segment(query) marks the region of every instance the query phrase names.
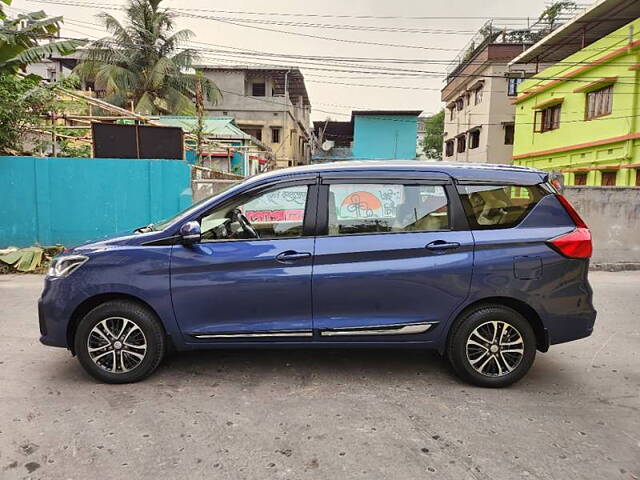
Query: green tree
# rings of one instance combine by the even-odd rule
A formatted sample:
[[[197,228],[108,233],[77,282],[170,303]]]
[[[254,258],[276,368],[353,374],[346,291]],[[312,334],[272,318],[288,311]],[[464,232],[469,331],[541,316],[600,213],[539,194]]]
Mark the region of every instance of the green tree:
[[[444,110],[440,110],[442,111],[424,119],[425,132],[425,136],[423,144],[423,152],[428,158],[433,159],[442,160],[443,139],[444,125]]]
[[[42,11],[18,15],[14,18],[9,18],[2,8],[2,4],[10,5],[11,0],[0,0],[0,75],[13,74],[24,68],[27,64],[34,63],[55,54],[60,55],[68,55],[85,42],[74,40],[58,40],[52,41],[59,32],[63,17],[49,17]],[[40,44],[42,40],[48,40],[47,42]]]
[[[168,10],[159,8],[160,0],[130,0],[126,9],[126,24],[122,24],[110,14],[103,13],[98,16],[111,35],[90,44],[86,53],[75,70],[82,80],[95,80],[96,84],[104,86],[107,94],[106,101],[127,108],[133,102],[135,111],[142,114],[195,114],[193,100],[197,78],[194,73],[190,73],[197,58],[195,50],[180,46],[194,35],[190,30],[175,31],[174,17]],[[202,77],[201,82],[204,97],[214,101],[220,93],[216,86],[208,79]]]
[[[548,23],[548,27],[549,31],[552,31],[558,18],[563,11],[569,9],[576,8],[576,3],[573,1],[556,1],[544,10],[539,17],[538,21],[544,21]]]
[[[20,153],[22,148],[21,141],[27,126],[38,121],[38,116],[41,111],[42,100],[37,92],[40,78],[35,76],[30,76],[24,79],[15,74],[0,74],[0,153],[7,154]]]

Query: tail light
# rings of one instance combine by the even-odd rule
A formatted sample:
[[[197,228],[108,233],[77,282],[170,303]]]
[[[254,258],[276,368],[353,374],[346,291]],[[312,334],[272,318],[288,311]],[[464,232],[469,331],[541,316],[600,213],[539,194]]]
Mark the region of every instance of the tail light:
[[[548,241],[549,245],[564,256],[569,258],[586,259],[591,257],[592,253],[592,240],[589,228],[570,203],[563,195],[557,194],[556,196],[571,218],[576,226],[576,229],[568,233],[554,238]]]

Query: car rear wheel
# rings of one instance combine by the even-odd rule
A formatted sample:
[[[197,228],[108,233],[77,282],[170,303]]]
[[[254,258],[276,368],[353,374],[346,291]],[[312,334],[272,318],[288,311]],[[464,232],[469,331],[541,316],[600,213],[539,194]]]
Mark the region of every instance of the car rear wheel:
[[[110,301],[96,307],[81,319],[75,334],[74,344],[76,353],[81,364],[86,371],[95,378],[106,383],[129,383],[139,381],[150,375],[160,364],[165,352],[165,338],[163,328],[154,314],[142,306],[129,301]]]
[[[448,347],[448,357],[456,373],[465,380],[475,385],[486,387],[504,387],[520,380],[528,371],[533,363],[536,352],[536,340],[534,331],[526,319],[513,309],[498,305],[485,305],[468,312],[455,323]]]

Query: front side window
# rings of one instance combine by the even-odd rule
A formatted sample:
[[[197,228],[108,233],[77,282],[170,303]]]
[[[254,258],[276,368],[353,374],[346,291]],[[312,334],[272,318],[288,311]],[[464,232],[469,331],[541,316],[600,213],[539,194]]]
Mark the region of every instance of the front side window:
[[[459,191],[468,221],[472,229],[484,229],[509,228],[517,225],[540,200],[548,192],[539,186],[483,185],[466,185],[459,187]]]
[[[263,239],[292,238],[302,236],[308,186],[303,186],[291,186],[259,193],[253,196],[240,198],[212,211],[207,213],[201,220],[202,241],[250,239]]]
[[[595,91],[587,93],[586,98],[586,120],[589,120],[608,115],[612,113],[613,94],[613,85],[608,86]]]
[[[449,230],[449,213],[446,193],[443,186],[435,185],[371,184],[331,184],[329,189],[328,224],[328,235],[366,234],[380,233],[434,231]]]

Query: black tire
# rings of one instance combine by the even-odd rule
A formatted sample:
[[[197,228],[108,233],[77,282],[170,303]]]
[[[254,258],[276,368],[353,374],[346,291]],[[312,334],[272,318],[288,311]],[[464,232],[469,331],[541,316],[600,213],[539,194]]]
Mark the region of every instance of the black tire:
[[[164,329],[154,313],[143,306],[130,301],[114,300],[102,304],[94,308],[81,319],[75,333],[74,340],[75,351],[80,363],[87,373],[99,380],[106,383],[116,384],[137,382],[149,376],[159,365],[164,357],[166,345]],[[128,347],[122,347],[123,342],[119,342],[121,350],[116,350],[116,344],[117,338],[111,338],[111,343],[107,342],[108,333],[104,338],[98,336],[93,328],[107,319],[115,319],[107,322],[117,322],[117,319],[126,319],[140,329],[142,335],[136,330],[133,335],[142,340],[146,348],[143,353],[141,348],[130,350],[139,355],[135,357],[127,353]],[[91,343],[96,339],[105,338],[103,349],[94,356],[104,352],[107,358],[97,361],[103,365],[99,365],[92,359],[89,349],[89,335],[92,335]],[[116,362],[115,372],[109,367],[109,360]],[[120,371],[120,365],[133,368],[129,370],[124,369]],[[104,332],[103,323],[99,328]],[[141,351],[143,359],[139,360]]]
[[[510,308],[501,305],[487,304],[478,307],[463,314],[453,325],[447,348],[447,356],[455,372],[464,380],[477,386],[498,388],[510,385],[518,381],[528,372],[534,361],[536,353],[536,337],[531,325],[521,314]],[[490,332],[497,329],[498,335],[503,331],[518,343],[512,346],[493,346],[496,342],[485,343],[478,340],[487,336],[477,337],[474,332]],[[469,340],[474,341],[469,346],[469,352],[466,345]],[[484,374],[477,370],[484,365]],[[522,344],[523,354],[518,353]],[[520,343],[516,334],[520,334]],[[477,347],[475,342],[483,344]],[[477,368],[472,363],[475,359]],[[488,361],[488,357],[494,357]],[[505,324],[512,328],[507,328]]]

